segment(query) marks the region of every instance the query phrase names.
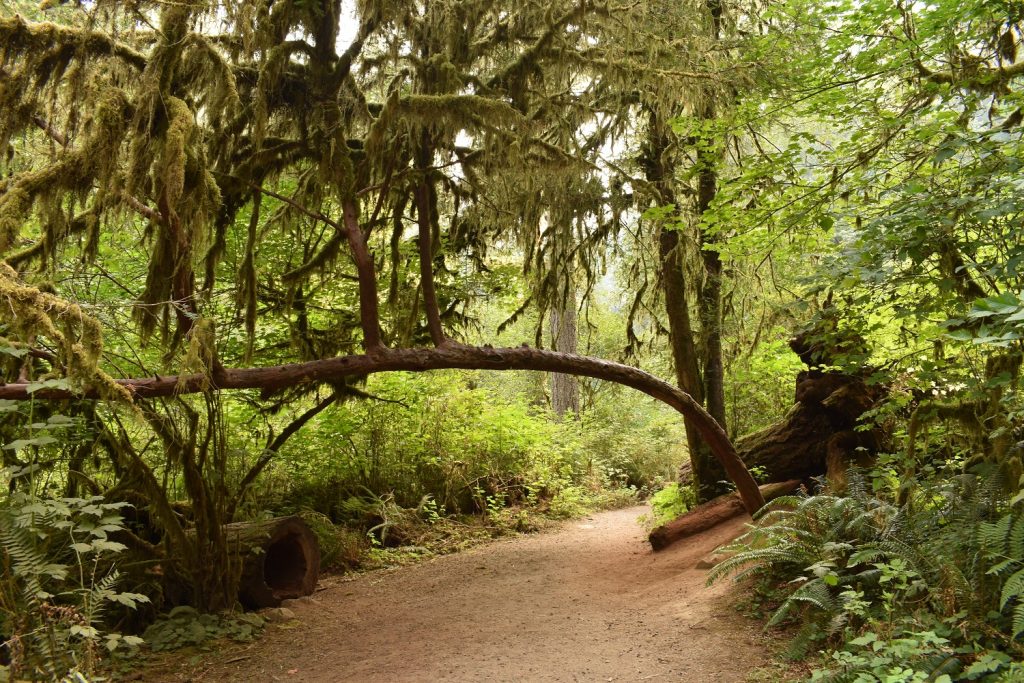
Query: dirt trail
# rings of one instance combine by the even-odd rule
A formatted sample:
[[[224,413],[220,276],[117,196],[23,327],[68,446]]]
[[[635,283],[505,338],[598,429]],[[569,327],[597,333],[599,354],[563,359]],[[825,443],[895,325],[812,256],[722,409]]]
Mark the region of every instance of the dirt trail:
[[[742,531],[741,518],[657,554],[651,553],[637,519],[646,509],[637,507],[598,514],[567,524],[556,531],[504,540],[408,568],[365,574],[349,580],[332,579],[315,597],[315,602],[294,607],[300,624],[271,625],[265,638],[255,644],[219,654],[218,661],[239,660],[183,675],[176,680],[333,682],[338,681],[424,682],[443,681],[746,681],[748,672],[767,660],[759,629],[727,606],[731,581],[705,588],[706,570],[694,566],[707,554]]]

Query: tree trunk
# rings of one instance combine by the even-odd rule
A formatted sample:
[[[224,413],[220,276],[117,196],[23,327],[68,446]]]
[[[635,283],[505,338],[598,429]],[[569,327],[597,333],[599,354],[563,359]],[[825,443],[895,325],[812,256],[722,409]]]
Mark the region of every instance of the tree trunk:
[[[722,345],[722,299],[723,269],[720,255],[713,245],[717,242],[717,236],[708,234],[702,229],[699,237],[702,249],[701,254],[704,271],[704,280],[700,295],[701,333],[704,349],[703,373],[705,404],[709,413],[726,429],[726,418]],[[698,144],[698,195],[697,212],[699,220],[703,218],[717,195],[717,157],[707,146],[707,140]],[[709,104],[703,111],[702,118],[709,121],[714,119],[714,108]]]
[[[763,499],[755,482],[737,455],[725,431],[690,395],[640,369],[601,359],[549,351],[526,346],[513,348],[471,347],[449,341],[437,348],[394,349],[378,346],[366,354],[345,356],[269,367],[230,369],[217,367],[212,377],[202,374],[114,380],[137,398],[204,392],[212,388],[217,390],[254,388],[275,390],[313,382],[339,383],[350,377],[389,371],[407,371],[418,372],[443,369],[530,370],[571,374],[615,382],[641,391],[669,405],[691,421],[740,492],[748,512],[753,513],[763,505]],[[27,383],[0,385],[0,399],[23,400],[33,399],[102,398],[98,389],[90,388],[78,394],[63,389],[41,389],[29,394]]]
[[[700,368],[695,335],[692,324],[685,270],[684,250],[680,231],[674,227],[662,226],[659,236],[660,275],[669,327],[670,345],[677,385],[704,406],[705,390]],[[648,114],[648,141],[643,160],[646,178],[658,189],[658,201],[666,206],[676,204],[673,182],[675,169],[669,155],[670,140],[668,126],[655,111]],[[708,500],[721,493],[720,481],[725,477],[706,443],[701,439],[697,425],[684,418],[690,462],[690,468],[699,501]],[[724,425],[724,413],[719,423]]]
[[[569,295],[561,306],[552,308],[550,312],[550,325],[552,337],[552,346],[556,352],[575,354],[577,350],[577,318],[575,288],[570,288]],[[550,376],[551,390],[551,407],[558,417],[562,418],[566,412],[572,412],[575,418],[579,418],[579,385],[576,376],[553,372]]]

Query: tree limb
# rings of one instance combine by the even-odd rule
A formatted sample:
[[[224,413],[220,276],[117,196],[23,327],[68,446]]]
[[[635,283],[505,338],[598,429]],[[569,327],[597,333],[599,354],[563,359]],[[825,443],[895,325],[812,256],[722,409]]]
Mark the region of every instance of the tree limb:
[[[389,349],[382,346],[372,347],[369,354],[344,356],[292,364],[266,367],[225,369],[217,376],[216,389],[277,389],[315,382],[342,383],[347,377],[390,371],[419,372],[444,369],[533,370],[587,376],[628,386],[664,402],[689,419],[737,486],[747,511],[753,513],[764,504],[756,484],[738,456],[725,431],[689,394],[637,368],[606,360],[527,347],[507,348],[472,347],[449,342],[440,348]],[[191,375],[117,380],[138,399],[206,391],[211,383],[207,375]],[[77,395],[67,390],[41,389],[31,393],[27,384],[0,385],[0,399],[71,399]],[[95,389],[86,389],[81,397],[96,399],[100,396]]]

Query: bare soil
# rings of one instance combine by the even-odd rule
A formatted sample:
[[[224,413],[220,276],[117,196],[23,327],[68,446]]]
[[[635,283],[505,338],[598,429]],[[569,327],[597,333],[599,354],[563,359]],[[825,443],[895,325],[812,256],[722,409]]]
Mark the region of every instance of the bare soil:
[[[638,507],[596,514],[544,533],[507,539],[407,568],[374,572],[350,578],[328,577],[312,600],[292,607],[298,620],[269,626],[265,637],[256,643],[228,647],[206,662],[182,667],[173,674],[157,677],[166,681],[285,681],[326,683],[340,681],[422,682],[443,681],[638,681],[736,682],[748,680],[748,673],[767,663],[769,656],[759,627],[730,608],[734,586],[728,580],[706,588],[707,570],[695,566],[702,558],[743,531],[744,517],[736,518],[656,554],[651,551],[637,519],[647,508]]]

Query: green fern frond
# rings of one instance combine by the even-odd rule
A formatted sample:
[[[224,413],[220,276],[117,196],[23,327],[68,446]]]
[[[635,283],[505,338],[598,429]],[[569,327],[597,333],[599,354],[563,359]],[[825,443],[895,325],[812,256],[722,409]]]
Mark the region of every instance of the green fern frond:
[[[1012,575],[1004,584],[1001,592],[1000,601],[1000,609],[1004,609],[1011,600],[1019,599],[1024,591],[1024,569],[1020,569]]]
[[[732,572],[752,564],[761,565],[787,563],[793,563],[792,555],[784,548],[778,547],[768,547],[749,550],[732,556],[717,564],[710,572],[707,580],[708,584]]]
[[[1020,514],[1015,516],[1015,520],[1008,534],[1008,540],[1007,553],[1010,557],[1017,558],[1024,558],[1024,514]],[[1005,515],[1010,517],[1015,515]]]
[[[807,603],[813,605],[827,614],[834,614],[838,609],[836,603],[828,588],[820,578],[816,578],[804,584],[791,594],[773,615],[767,624],[767,627],[775,626],[785,619],[787,615],[801,603]]]

